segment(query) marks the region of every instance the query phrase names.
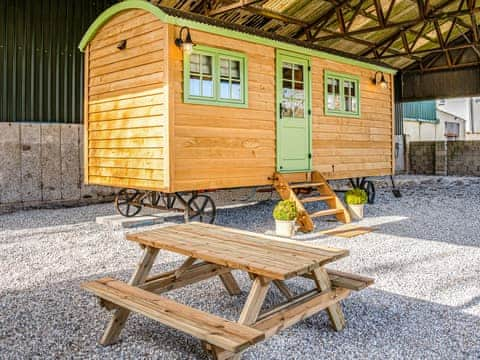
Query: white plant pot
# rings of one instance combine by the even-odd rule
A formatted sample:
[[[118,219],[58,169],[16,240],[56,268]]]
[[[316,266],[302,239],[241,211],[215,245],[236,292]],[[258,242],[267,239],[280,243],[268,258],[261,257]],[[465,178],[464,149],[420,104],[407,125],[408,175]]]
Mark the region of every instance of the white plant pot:
[[[364,208],[365,204],[356,205],[348,204],[347,203],[347,207],[351,216],[353,220],[359,220],[363,219],[364,215]]]
[[[275,220],[276,228],[276,235],[286,237],[290,237],[294,235],[295,233],[295,220],[289,221]]]

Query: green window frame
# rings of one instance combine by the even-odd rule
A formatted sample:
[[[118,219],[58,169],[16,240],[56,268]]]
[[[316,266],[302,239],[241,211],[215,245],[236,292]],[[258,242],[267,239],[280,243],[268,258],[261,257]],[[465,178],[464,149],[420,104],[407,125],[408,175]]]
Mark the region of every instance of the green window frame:
[[[324,76],[324,89],[325,111],[325,115],[348,117],[360,117],[360,80],[358,76],[333,72],[329,71],[325,71]]]
[[[239,107],[248,107],[248,99],[247,57],[242,53],[204,46],[200,45],[196,45],[191,55],[184,55],[184,102],[187,103]]]

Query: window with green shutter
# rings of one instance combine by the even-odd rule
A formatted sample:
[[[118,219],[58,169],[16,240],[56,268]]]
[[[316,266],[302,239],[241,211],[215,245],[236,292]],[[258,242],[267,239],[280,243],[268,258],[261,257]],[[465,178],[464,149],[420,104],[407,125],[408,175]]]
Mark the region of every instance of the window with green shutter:
[[[244,54],[225,50],[198,45],[196,45],[191,55],[185,55],[184,60],[184,102],[189,103],[228,106],[247,107],[247,60]]]
[[[325,115],[359,117],[360,115],[360,99],[359,78],[353,75],[341,74],[328,71],[325,71]]]

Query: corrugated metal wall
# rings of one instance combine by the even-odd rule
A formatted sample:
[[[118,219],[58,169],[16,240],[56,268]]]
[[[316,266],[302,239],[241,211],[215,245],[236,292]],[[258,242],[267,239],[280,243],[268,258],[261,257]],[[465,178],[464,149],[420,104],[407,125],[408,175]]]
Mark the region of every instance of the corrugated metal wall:
[[[394,78],[394,112],[395,110],[394,117],[394,135],[403,135],[403,106],[401,101],[402,93],[402,81],[401,76],[398,72]]]
[[[430,101],[425,101],[409,102],[403,103],[403,115],[404,119],[415,120],[419,121],[432,122],[437,122],[436,101],[432,100]]]
[[[0,122],[47,122],[78,123],[82,121],[83,105],[83,55],[77,47],[82,36],[88,27],[101,12],[117,1],[111,0],[0,0]]]
[[[402,76],[402,101],[414,101],[436,99],[462,97],[474,97],[480,95],[480,67],[476,67],[444,71],[420,73],[421,72],[405,72]]]

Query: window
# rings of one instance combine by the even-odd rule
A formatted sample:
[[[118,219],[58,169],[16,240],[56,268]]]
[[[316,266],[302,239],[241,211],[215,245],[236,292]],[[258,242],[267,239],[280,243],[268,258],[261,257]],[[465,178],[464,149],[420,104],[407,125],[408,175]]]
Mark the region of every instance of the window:
[[[186,55],[184,59],[184,102],[189,103],[247,107],[247,96],[246,59],[244,55],[239,53],[197,45],[190,56]]]
[[[448,137],[458,137],[460,133],[460,125],[459,123],[449,122],[445,122],[445,136]]]
[[[343,116],[360,117],[359,91],[359,81],[358,77],[326,71],[325,74],[325,114],[329,115]]]

